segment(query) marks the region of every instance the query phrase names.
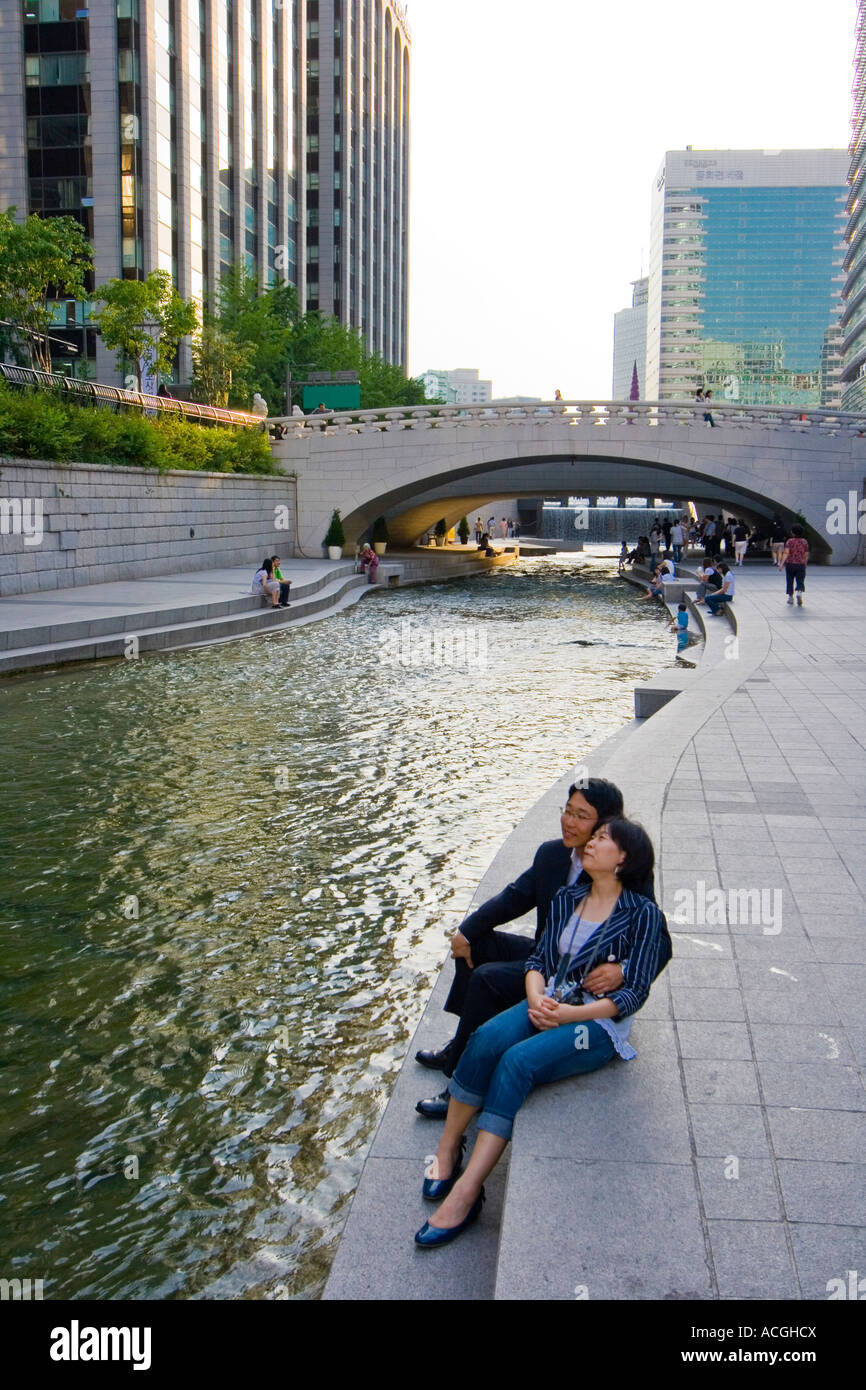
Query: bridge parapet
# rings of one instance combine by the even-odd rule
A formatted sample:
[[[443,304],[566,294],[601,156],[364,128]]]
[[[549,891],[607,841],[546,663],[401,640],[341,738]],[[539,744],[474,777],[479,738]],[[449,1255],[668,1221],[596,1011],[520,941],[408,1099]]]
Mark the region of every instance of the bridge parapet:
[[[827,435],[866,435],[866,414],[806,408],[712,403],[678,402],[557,401],[548,403],[513,405],[426,406],[350,411],[332,411],[300,417],[271,417],[269,424],[285,427],[287,439],[326,435],[429,430],[443,432],[464,428],[539,427],[559,422],[578,429],[603,428],[624,423],[652,427],[671,425],[687,428],[703,424],[708,408],[716,426],[741,430],[768,430]]]

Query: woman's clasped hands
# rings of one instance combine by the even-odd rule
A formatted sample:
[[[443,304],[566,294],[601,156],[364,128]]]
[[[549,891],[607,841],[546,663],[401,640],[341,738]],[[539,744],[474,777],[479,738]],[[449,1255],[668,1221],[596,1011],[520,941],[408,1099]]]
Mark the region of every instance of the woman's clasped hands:
[[[534,1026],[541,1030],[555,1028],[568,1021],[564,1016],[564,1009],[562,1004],[551,997],[542,994],[529,1001],[529,1017]]]

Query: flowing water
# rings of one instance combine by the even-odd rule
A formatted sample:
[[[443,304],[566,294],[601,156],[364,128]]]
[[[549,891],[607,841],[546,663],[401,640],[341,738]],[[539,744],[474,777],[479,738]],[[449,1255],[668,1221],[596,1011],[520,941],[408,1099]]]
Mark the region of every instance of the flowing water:
[[[658,612],[615,578],[615,561],[579,555],[526,561],[471,580],[377,595],[333,618],[283,635],[8,683],[0,691],[4,735],[0,895],[3,1116],[0,1134],[0,1277],[44,1278],[46,1298],[315,1298],[322,1287],[365,1152],[457,921],[503,838],[554,780],[631,717],[633,684],[673,661],[673,643]]]

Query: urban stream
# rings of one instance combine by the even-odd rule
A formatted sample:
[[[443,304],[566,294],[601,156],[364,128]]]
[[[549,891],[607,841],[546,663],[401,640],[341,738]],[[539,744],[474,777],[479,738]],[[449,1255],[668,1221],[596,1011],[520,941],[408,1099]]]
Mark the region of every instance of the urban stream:
[[[3,1117],[0,1138],[0,1276],[44,1279],[44,1298],[315,1298],[320,1294],[362,1159],[460,915],[503,839],[550,784],[632,716],[633,685],[673,662],[675,645],[658,609],[616,578],[613,556],[564,555],[531,560],[469,580],[376,595],[325,621],[282,634],[168,656],[84,668],[0,686],[4,739],[0,883]],[[419,1096],[431,1090],[431,1074],[418,1071]]]

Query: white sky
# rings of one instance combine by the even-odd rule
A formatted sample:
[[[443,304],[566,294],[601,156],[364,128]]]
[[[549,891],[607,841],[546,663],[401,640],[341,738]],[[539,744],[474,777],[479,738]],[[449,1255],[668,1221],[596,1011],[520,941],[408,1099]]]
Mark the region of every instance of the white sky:
[[[648,268],[650,189],[666,149],[847,147],[849,135],[856,0],[728,0],[704,5],[698,0],[408,0],[408,17],[413,37],[410,285],[410,369],[474,367],[493,380],[494,394],[552,397],[558,387],[566,398],[610,397],[614,311],[631,304],[631,281]]]

